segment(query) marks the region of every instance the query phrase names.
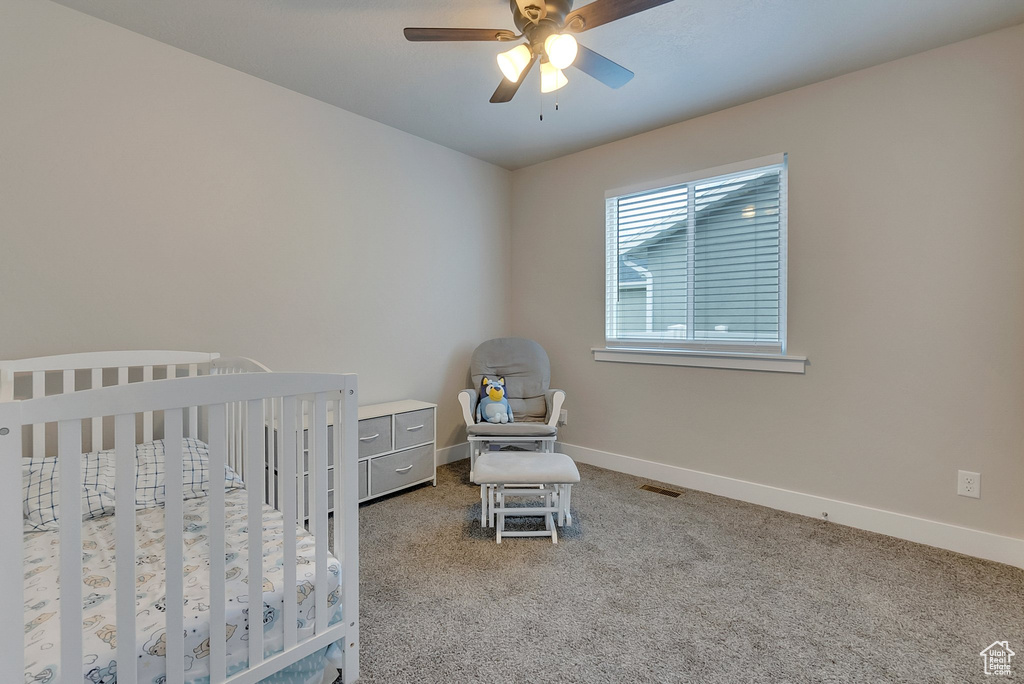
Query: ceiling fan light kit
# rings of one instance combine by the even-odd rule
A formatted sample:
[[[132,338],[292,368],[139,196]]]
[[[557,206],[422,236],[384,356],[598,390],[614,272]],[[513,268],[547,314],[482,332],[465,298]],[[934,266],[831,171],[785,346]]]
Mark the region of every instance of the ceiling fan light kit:
[[[572,65],[578,53],[578,44],[575,38],[569,34],[564,33],[562,34],[551,34],[545,40],[544,45],[544,49],[550,63],[558,69],[565,69]]]
[[[518,82],[524,71],[531,62],[533,58],[533,54],[528,45],[522,44],[497,55],[497,62],[500,69],[506,79],[512,82]]]
[[[563,87],[569,81],[561,70],[572,66],[612,88],[619,88],[633,78],[633,72],[579,44],[571,33],[579,33],[667,3],[673,0],[594,0],[577,10],[572,10],[573,0],[509,0],[514,23],[520,34],[504,29],[431,28],[406,28],[404,32],[408,41],[511,41],[525,38],[527,42],[497,55],[497,63],[504,77],[490,99],[492,103],[508,102],[513,98],[522,82],[536,61],[541,60],[541,93],[550,93]]]
[[[553,92],[565,86],[568,82],[561,69],[557,68],[550,62],[542,62],[540,70],[541,78],[541,92],[545,94]]]

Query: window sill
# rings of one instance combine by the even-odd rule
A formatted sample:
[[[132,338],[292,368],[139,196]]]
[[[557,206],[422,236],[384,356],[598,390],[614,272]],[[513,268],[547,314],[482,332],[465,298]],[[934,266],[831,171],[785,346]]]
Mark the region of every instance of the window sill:
[[[804,374],[807,361],[806,357],[785,355],[700,351],[672,349],[601,348],[591,348],[595,361],[644,364],[653,365],[665,365],[792,373]]]

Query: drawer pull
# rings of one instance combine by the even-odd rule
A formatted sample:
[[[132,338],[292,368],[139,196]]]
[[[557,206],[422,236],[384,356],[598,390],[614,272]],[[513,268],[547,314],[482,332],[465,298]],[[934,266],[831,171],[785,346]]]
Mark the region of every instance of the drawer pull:
[[[407,472],[412,469],[413,465],[410,464],[410,465],[403,468],[399,468],[394,471],[397,473],[403,473]]]
[[[424,423],[419,425],[406,428],[408,432],[409,431],[413,431],[421,429],[424,427]]]
[[[364,437],[360,437],[359,440],[360,441],[364,442],[371,441],[379,437],[381,433],[374,433],[376,434],[370,436]]]

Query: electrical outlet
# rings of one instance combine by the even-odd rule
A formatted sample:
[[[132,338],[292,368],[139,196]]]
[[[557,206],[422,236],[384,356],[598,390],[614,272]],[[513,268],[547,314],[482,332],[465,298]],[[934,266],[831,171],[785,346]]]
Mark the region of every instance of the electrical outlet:
[[[560,425],[567,425],[567,409],[561,409],[559,417],[559,421],[558,421]]]
[[[981,475],[978,473],[960,470],[958,473],[958,481],[957,494],[961,496],[976,498],[980,498]]]

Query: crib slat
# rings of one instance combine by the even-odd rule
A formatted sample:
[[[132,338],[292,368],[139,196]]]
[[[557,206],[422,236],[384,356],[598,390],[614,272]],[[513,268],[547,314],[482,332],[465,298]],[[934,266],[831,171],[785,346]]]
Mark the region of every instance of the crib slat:
[[[61,672],[65,681],[71,681],[81,676],[83,656],[82,614],[83,608],[82,557],[82,509],[81,486],[67,484],[82,482],[82,460],[81,456],[82,424],[80,420],[67,420],[58,422],[58,442],[60,489],[59,499],[60,513],[59,535],[60,545],[60,632],[61,638],[60,661]],[[70,371],[72,386],[74,381],[74,371]],[[65,372],[65,389],[67,385],[67,372]]]
[[[239,418],[238,425],[238,437],[237,446],[238,452],[237,457],[240,466],[245,473],[248,473],[250,465],[246,456],[246,446],[248,417],[246,404],[239,401],[238,408],[238,414]]]
[[[165,379],[174,379],[176,376],[176,370],[177,366],[174,364],[168,364],[165,368]],[[166,428],[164,434],[166,440]],[[183,437],[185,436],[183,426]]]
[[[103,417],[94,417],[91,419],[92,429],[92,451],[99,451],[103,449]],[[100,368],[93,368],[91,371],[91,376],[90,389],[96,389],[101,388],[103,384],[102,376],[104,371]]]
[[[75,392],[75,369],[64,369],[62,372],[62,394],[70,394]],[[79,434],[79,446],[81,446],[81,434]],[[59,448],[59,436],[58,438],[58,450]]]
[[[237,474],[242,475],[233,460],[234,440],[234,402],[225,405],[226,427],[226,450],[225,454],[226,458],[226,464],[232,468]]]
[[[22,423],[20,402],[0,402],[0,520],[5,521],[0,527],[0,548],[7,549],[8,557],[0,566],[0,586],[4,587],[5,602],[18,612],[18,618],[24,604],[24,567],[22,562],[23,536],[22,525],[12,522],[23,513],[22,484]],[[0,619],[0,675],[11,681],[21,681],[24,676],[24,644],[23,619]]]
[[[344,466],[342,462],[343,406],[343,400],[331,401],[331,409],[333,413],[333,442],[334,466],[332,487],[334,492],[335,507],[333,517],[333,523],[334,531],[331,552],[336,558],[341,559],[342,544],[344,539],[344,532],[342,524],[344,517],[340,512],[344,495],[343,486],[343,472]]]
[[[311,438],[315,431],[315,451],[312,459],[311,488],[316,491],[311,503],[311,513],[314,523],[312,531],[315,539],[315,570],[316,588],[315,592],[316,634],[322,633],[328,627],[327,596],[330,590],[328,584],[329,573],[327,567],[328,533],[327,504],[328,466],[327,453],[328,449],[327,430],[327,395],[319,392],[315,397],[313,415],[316,421],[311,421],[310,430]]]
[[[296,418],[298,434],[298,444],[297,449],[298,453],[296,487],[296,512],[301,525],[305,526],[307,517],[306,494],[306,476],[309,451],[312,445],[311,438],[306,428],[305,417],[307,413],[306,403],[300,399],[298,402]]]
[[[305,424],[306,428],[306,451],[304,455],[304,474],[300,491],[304,492],[306,499],[303,511],[306,518],[305,527],[311,534],[316,535],[315,507],[316,503],[316,489],[314,481],[316,470],[315,456],[316,452],[316,442],[319,435],[316,427],[315,402],[312,398],[306,404]]]
[[[242,402],[235,402],[234,441],[234,453],[233,455],[234,467],[244,480],[248,482],[247,473],[247,464],[244,458],[244,406]]]
[[[198,407],[193,406],[188,408],[189,414],[189,423],[188,436],[192,438],[198,438]],[[198,375],[198,364],[189,364],[188,369],[188,377],[194,377]]]
[[[117,371],[117,385],[127,385],[129,380],[129,371],[128,367],[119,367]]]
[[[115,537],[116,559],[116,630],[122,636],[117,643],[117,663],[123,663],[117,674],[119,684],[138,684],[136,644],[132,635],[136,635],[136,607],[135,603],[136,585],[136,544],[135,489],[136,485],[135,414],[122,414],[115,417]]]
[[[211,684],[222,684],[226,677],[226,654],[225,637],[226,633],[225,516],[225,495],[223,483],[227,454],[227,405],[217,404],[208,407],[209,432],[210,472],[211,485],[209,494],[210,546],[210,662]]]
[[[346,626],[343,662],[346,682],[359,679],[359,585],[358,498],[358,406],[356,376],[348,376],[342,398],[342,410],[335,417],[336,430],[340,425],[342,432],[342,447],[335,457],[336,465],[341,471],[341,490],[336,490],[336,502],[334,515],[342,519],[343,534],[338,558],[342,563],[342,613]]]
[[[281,494],[280,483],[280,471],[282,455],[282,440],[281,425],[283,405],[283,399],[276,399],[273,404],[273,416],[268,428],[268,438],[272,443],[273,453],[271,471],[275,476],[271,487],[273,499],[272,504],[275,509],[280,509],[280,498]]]
[[[274,481],[275,487],[275,508],[281,511],[283,493],[282,482],[284,482],[281,471],[283,463],[284,456],[284,442],[282,426],[282,422],[285,410],[284,405],[284,399],[282,398],[276,402],[275,409],[275,421],[276,429],[274,430],[275,452],[275,466],[277,474]]]
[[[240,467],[236,460],[237,444],[237,432],[236,427],[238,422],[237,415],[237,402],[232,402],[227,406],[228,416],[228,431],[227,440],[228,449],[227,453],[228,465],[237,473],[244,478],[244,468]]]
[[[283,550],[284,554],[283,591],[284,598],[282,614],[282,621],[284,632],[284,648],[288,649],[297,643],[297,593],[293,588],[297,586],[296,577],[296,541],[297,523],[296,492],[297,464],[302,457],[301,448],[301,439],[297,439],[296,421],[297,403],[301,411],[301,402],[297,402],[295,397],[285,397],[282,401],[282,414],[279,432],[282,442],[279,481],[281,485],[283,524]]]
[[[232,406],[232,433],[231,437],[232,449],[230,455],[232,467],[237,471],[244,480],[245,477],[245,463],[238,458],[242,450],[241,427],[241,403],[235,402]]]
[[[271,493],[271,506],[279,511],[280,483],[279,477],[281,454],[281,435],[280,426],[282,406],[282,399],[274,399],[272,403],[272,407],[267,436],[270,451],[272,455],[269,459],[268,475],[272,476],[272,481],[268,488]]]
[[[184,634],[183,573],[176,569],[184,567],[183,548],[183,450],[182,446],[183,414],[181,409],[164,411],[165,475],[165,524],[166,568],[171,569],[166,575],[166,673],[168,682],[184,681]]]
[[[264,418],[267,432],[265,434],[267,453],[266,460],[268,480],[266,484],[267,504],[277,509],[277,489],[275,485],[277,478],[277,467],[276,430],[273,432],[275,424],[275,411],[278,401],[273,398],[265,400],[265,414]]]
[[[45,424],[34,424],[32,428],[32,449],[33,457],[37,459],[45,457]],[[34,371],[32,374],[32,385],[31,396],[34,398],[45,396],[45,371]]]
[[[143,442],[149,442],[153,440],[153,414],[150,410],[143,413]],[[151,382],[153,379],[153,366],[143,366],[143,382]]]
[[[239,401],[237,405],[236,444],[236,458],[238,465],[241,470],[243,479],[247,481],[248,464],[245,458],[245,429],[246,423],[245,404]]]
[[[246,427],[245,453],[248,476],[246,483],[248,495],[248,557],[249,563],[248,582],[249,604],[249,668],[254,667],[263,661],[264,632],[263,627],[263,546],[262,537],[264,473],[265,453],[263,447],[263,420],[264,409],[262,400],[249,400],[247,404],[245,415]]]

